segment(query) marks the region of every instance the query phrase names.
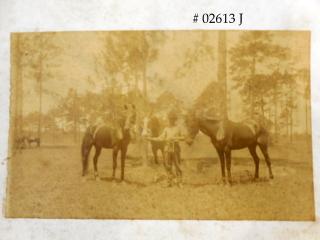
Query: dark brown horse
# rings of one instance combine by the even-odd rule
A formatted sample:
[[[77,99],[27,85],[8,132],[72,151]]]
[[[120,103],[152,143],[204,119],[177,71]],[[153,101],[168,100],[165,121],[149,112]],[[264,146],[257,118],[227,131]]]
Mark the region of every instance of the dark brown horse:
[[[135,122],[135,114],[127,114],[127,116],[123,116],[118,119],[118,129],[112,124],[105,125],[99,126],[92,126],[87,129],[83,138],[82,143],[81,149],[82,159],[82,176],[85,176],[87,174],[88,164],[88,158],[90,151],[93,145],[95,148],[95,154],[93,159],[94,167],[94,175],[95,179],[99,179],[98,172],[98,159],[101,152],[102,148],[113,149],[113,172],[112,177],[114,180],[117,166],[117,157],[120,150],[121,154],[121,181],[124,180],[124,176],[125,162],[128,146],[130,142],[134,135],[133,130],[133,126]]]
[[[187,139],[187,143],[192,144],[193,141],[199,130],[209,137],[218,154],[220,160],[222,176],[223,181],[225,182],[225,166],[226,164],[228,181],[231,185],[232,180],[231,177],[231,151],[238,149],[248,148],[250,153],[253,158],[255,166],[255,179],[259,178],[259,158],[256,152],[256,148],[258,145],[264,157],[269,171],[269,177],[273,178],[270,159],[268,152],[268,132],[264,126],[256,121],[244,122],[243,123],[226,120],[210,119],[203,116],[203,115],[190,112],[186,119],[186,123],[189,135]]]

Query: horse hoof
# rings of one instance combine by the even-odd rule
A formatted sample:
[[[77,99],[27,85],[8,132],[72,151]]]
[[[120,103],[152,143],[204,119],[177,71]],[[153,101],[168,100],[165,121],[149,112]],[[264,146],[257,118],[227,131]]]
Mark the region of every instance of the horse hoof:
[[[227,183],[226,179],[224,178],[221,179],[221,184],[224,185]]]
[[[270,179],[274,179],[274,176],[272,175],[270,175]]]

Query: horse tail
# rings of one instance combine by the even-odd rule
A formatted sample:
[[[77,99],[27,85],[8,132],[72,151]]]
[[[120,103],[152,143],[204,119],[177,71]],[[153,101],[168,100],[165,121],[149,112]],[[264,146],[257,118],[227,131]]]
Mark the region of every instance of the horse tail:
[[[92,126],[88,127],[83,137],[81,145],[81,149],[82,167],[82,174],[83,176],[86,174],[88,165],[88,157],[91,149],[93,145],[94,139],[93,135],[94,127],[90,127]]]

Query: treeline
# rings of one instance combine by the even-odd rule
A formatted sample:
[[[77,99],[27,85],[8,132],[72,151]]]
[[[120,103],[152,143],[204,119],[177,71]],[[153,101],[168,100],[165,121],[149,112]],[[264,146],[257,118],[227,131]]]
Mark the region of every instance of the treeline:
[[[43,129],[59,127],[59,118],[62,125],[68,125],[77,140],[81,126],[94,122],[97,118],[107,118],[109,112],[115,112],[125,103],[134,103],[142,116],[156,106],[159,109],[172,105],[182,105],[183,99],[176,99],[171,92],[164,92],[153,104],[150,100],[148,90],[155,86],[159,87],[164,80],[160,78],[159,74],[149,75],[148,68],[149,64],[156,63],[162,47],[168,39],[165,32],[157,31],[123,31],[119,32],[97,32],[95,36],[101,44],[101,49],[94,53],[94,75],[87,77],[88,86],[99,85],[100,91],[94,92],[89,89],[84,93],[79,93],[76,88],[67,90],[52,89],[46,83],[54,79],[59,79],[57,68],[61,67],[65,47],[60,33],[33,33],[13,35],[12,41],[13,71],[15,104],[13,108],[15,136],[19,136],[23,130],[23,126],[32,125],[40,138]],[[297,63],[292,49],[279,43],[277,34],[264,31],[249,31],[241,33],[236,43],[232,48],[228,47],[228,32],[217,32],[217,42],[212,42],[212,35],[208,35],[205,31],[200,31],[198,40],[194,43],[194,47],[187,49],[179,67],[176,71],[175,78],[182,78],[187,79],[189,75],[203,67],[203,63],[218,63],[201,72],[218,73],[218,82],[211,82],[194,101],[194,106],[200,108],[215,107],[231,113],[234,109],[230,109],[231,92],[236,92],[241,97],[242,101],[239,106],[246,117],[250,118],[256,113],[272,121],[273,126],[272,130],[275,136],[285,134],[292,139],[296,122],[295,115],[298,111],[297,107],[300,99],[305,99],[305,133],[309,133],[309,107],[308,103],[310,99],[309,70],[300,67]],[[35,111],[23,117],[23,96],[26,94],[23,89],[24,83],[33,86]],[[43,95],[50,95],[58,104],[48,112],[43,114]],[[201,75],[193,74],[197,81],[201,81]],[[166,106],[160,106],[163,101]],[[166,79],[167,82],[175,79]]]
[[[252,31],[241,34],[238,43],[229,51],[230,57],[230,76],[235,84],[232,86],[241,96],[243,103],[243,110],[249,117],[255,114],[259,114],[270,119],[273,123],[274,136],[277,137],[280,133],[285,134],[292,140],[294,132],[293,128],[298,119],[294,119],[294,114],[297,109],[299,101],[299,97],[305,101],[305,110],[306,120],[305,133],[308,133],[308,101],[310,101],[309,90],[309,80],[308,69],[301,68],[297,63],[298,62],[293,55],[293,49],[279,44],[275,40],[275,36],[269,32],[265,31]]]

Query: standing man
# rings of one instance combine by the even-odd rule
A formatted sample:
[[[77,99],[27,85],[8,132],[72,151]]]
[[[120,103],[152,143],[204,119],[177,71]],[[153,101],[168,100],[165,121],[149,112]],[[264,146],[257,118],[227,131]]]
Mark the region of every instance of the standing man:
[[[182,171],[180,167],[180,160],[179,162],[180,150],[179,141],[185,140],[181,128],[177,124],[177,120],[178,118],[175,112],[173,110],[168,113],[168,118],[169,124],[163,131],[159,137],[147,138],[151,141],[165,141],[165,158],[164,165],[168,175],[168,187],[171,187],[173,184],[173,180],[177,180],[178,187],[182,187]],[[174,166],[175,170],[175,175],[172,170]]]

